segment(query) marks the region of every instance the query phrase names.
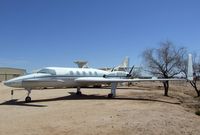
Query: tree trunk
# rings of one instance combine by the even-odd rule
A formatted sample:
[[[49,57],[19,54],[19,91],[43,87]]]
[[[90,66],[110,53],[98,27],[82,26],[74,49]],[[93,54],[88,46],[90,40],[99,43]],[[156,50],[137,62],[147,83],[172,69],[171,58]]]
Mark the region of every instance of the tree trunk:
[[[163,81],[164,89],[165,89],[164,92],[164,96],[168,96],[169,83],[169,81],[165,81],[164,83]]]
[[[198,90],[195,79],[194,81],[190,81],[190,83],[195,90],[197,94],[197,97],[200,97],[200,90]]]
[[[197,94],[197,97],[200,97],[200,91],[198,90],[196,90]]]

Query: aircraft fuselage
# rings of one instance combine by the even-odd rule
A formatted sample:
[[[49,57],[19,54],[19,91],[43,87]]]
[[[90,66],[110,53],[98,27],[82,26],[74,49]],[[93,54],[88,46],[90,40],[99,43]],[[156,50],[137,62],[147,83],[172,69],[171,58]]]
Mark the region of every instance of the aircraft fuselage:
[[[80,86],[80,87],[84,86],[88,86],[92,84],[85,83],[81,83],[81,84],[76,82],[75,79],[82,77],[97,77],[122,78],[127,77],[125,76],[129,73],[121,71],[116,71],[112,72],[101,70],[89,68],[70,68],[52,67],[48,67],[40,70],[36,73],[31,74],[18,77],[4,82],[5,85],[12,87],[29,89],[38,88],[45,88],[52,87],[56,88],[63,87],[75,87]]]

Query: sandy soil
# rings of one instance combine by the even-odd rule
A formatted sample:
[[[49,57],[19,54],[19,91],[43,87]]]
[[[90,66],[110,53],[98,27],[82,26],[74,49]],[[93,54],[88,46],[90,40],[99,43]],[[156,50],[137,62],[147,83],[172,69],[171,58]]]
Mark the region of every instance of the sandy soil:
[[[65,134],[76,135],[85,135],[120,134],[127,135],[134,134],[142,135],[146,134],[151,135],[166,135],[170,134],[177,135],[199,135],[200,131],[200,117],[194,114],[196,109],[199,109],[199,98],[194,98],[195,92],[189,88],[189,85],[185,84],[178,84],[172,86],[169,93],[170,97],[164,97],[161,83],[152,86],[152,83],[140,83],[135,85],[131,88],[121,88],[117,90],[117,97],[114,99],[107,99],[106,95],[111,91],[108,89],[85,89],[87,88],[82,89],[83,96],[81,97],[74,95],[75,89],[58,89],[34,91],[33,90],[31,95],[33,102],[29,103],[24,103],[24,99],[26,96],[26,92],[22,90],[15,90],[13,98],[10,94],[11,89],[0,84],[0,135],[56,135],[60,134],[65,135]]]

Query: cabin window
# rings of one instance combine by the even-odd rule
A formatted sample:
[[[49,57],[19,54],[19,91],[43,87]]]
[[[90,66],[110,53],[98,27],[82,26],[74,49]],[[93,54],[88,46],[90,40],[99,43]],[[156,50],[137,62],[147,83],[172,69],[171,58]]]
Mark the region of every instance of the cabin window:
[[[80,76],[80,72],[78,71],[76,72],[77,76]]]
[[[74,75],[73,71],[70,71],[70,76],[73,76]]]
[[[97,72],[95,72],[95,76],[98,76]]]
[[[42,73],[47,74],[56,75],[56,71],[53,69],[42,69],[36,73]]]
[[[92,76],[92,72],[90,70],[89,75]]]
[[[86,76],[86,72],[84,70],[83,72],[83,76]]]

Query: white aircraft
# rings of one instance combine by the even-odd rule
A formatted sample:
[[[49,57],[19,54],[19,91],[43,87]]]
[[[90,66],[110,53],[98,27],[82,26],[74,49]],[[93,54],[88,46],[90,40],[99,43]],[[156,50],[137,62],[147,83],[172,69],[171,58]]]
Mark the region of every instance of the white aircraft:
[[[164,79],[156,79],[158,78],[150,79],[130,79],[131,73],[133,68],[131,69],[129,73],[124,71],[105,71],[96,69],[88,68],[73,68],[51,67],[47,67],[40,70],[36,73],[34,73],[15,78],[4,82],[5,85],[8,86],[18,88],[26,88],[24,89],[28,91],[27,97],[25,99],[26,103],[31,101],[31,97],[30,96],[31,90],[38,88],[47,88],[51,87],[56,88],[77,87],[77,95],[81,95],[81,93],[80,88],[86,86],[97,84],[111,84],[111,93],[107,96],[111,98],[116,96],[116,91],[117,85],[118,83],[127,82],[151,81],[166,81],[189,80],[193,80],[192,54],[189,54],[188,63],[188,68],[187,79],[176,79],[172,78]]]

